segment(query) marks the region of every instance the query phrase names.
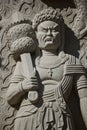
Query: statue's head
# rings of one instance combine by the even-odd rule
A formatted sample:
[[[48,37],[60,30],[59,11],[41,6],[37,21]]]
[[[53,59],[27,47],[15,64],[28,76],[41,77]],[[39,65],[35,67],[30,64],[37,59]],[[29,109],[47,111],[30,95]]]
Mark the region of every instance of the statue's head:
[[[50,8],[44,10],[43,9],[40,13],[36,14],[33,20],[33,27],[36,33],[36,36],[38,40],[39,48],[45,50],[56,50],[60,47],[61,43],[61,33],[64,22],[62,17],[61,14],[54,9]]]

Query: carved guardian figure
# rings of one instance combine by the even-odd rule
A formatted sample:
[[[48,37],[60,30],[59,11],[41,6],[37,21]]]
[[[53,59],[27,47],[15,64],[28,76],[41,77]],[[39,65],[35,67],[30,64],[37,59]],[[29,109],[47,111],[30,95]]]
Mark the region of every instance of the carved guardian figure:
[[[75,89],[78,94],[83,119],[87,127],[87,105],[86,107],[87,101],[87,81],[84,68],[81,64],[79,60],[75,56],[68,54],[67,55],[64,51],[64,44],[66,44],[63,39],[64,35],[64,21],[60,13],[55,10],[56,9],[49,8],[44,10],[43,10],[37,14],[34,17],[32,26],[34,30],[36,35],[37,43],[36,53],[32,56],[34,68],[33,72],[28,75],[30,76],[25,75],[24,68],[23,64],[22,63],[23,61],[19,59],[17,62],[16,67],[11,79],[9,89],[8,87],[7,95],[7,99],[9,104],[14,107],[19,106],[18,111],[15,118],[15,123],[14,130],[74,130],[74,126],[73,122],[72,115],[67,104],[68,101],[73,87],[75,87]],[[38,97],[36,99],[35,99],[35,93],[32,93],[33,91],[38,93]],[[33,102],[30,99],[34,98],[35,100],[37,101]],[[21,42],[22,40],[18,41]],[[31,92],[30,94],[28,93]],[[85,108],[84,106],[85,103]],[[74,86],[73,85],[74,82]]]

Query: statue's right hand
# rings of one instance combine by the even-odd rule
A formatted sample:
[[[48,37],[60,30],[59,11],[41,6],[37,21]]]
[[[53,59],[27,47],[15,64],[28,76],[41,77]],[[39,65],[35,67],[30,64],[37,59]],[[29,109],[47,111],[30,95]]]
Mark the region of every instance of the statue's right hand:
[[[36,90],[38,90],[38,82],[37,78],[35,74],[33,74],[29,77],[24,79],[22,83],[22,87],[25,92]]]

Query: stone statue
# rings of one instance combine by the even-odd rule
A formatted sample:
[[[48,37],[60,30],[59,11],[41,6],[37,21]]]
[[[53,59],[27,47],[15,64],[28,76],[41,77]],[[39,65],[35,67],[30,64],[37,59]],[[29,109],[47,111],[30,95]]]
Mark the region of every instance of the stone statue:
[[[36,40],[35,41],[37,45],[36,49],[34,54],[32,54],[32,59],[34,68],[32,72],[29,76],[26,76],[24,70],[28,68],[24,69],[24,65],[22,65],[27,63],[23,63],[22,59],[17,60],[17,62],[16,67],[11,79],[9,89],[8,87],[7,95],[7,99],[9,104],[14,107],[19,106],[18,111],[15,118],[15,123],[14,130],[72,130],[76,129],[74,127],[72,115],[67,104],[72,90],[72,87],[75,87],[76,92],[78,95],[80,103],[80,107],[83,119],[85,123],[86,127],[87,127],[87,93],[87,80],[84,67],[81,64],[78,58],[72,55],[64,53],[64,45],[67,43],[64,43],[64,25],[65,27],[64,21],[60,13],[55,10],[56,9],[49,8],[44,10],[43,10],[34,16],[32,27],[34,29],[36,36]],[[17,43],[21,42],[22,38],[21,39],[17,41],[15,45],[17,45]],[[27,40],[23,40],[23,44],[24,43]],[[22,36],[24,39],[24,33],[23,36]],[[17,40],[16,38],[14,41]]]

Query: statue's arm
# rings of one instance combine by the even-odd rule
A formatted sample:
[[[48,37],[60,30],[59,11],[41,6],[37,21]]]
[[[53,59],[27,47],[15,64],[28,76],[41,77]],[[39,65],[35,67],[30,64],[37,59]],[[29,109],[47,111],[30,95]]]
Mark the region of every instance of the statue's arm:
[[[7,95],[7,99],[8,103],[12,106],[14,106],[20,103],[23,98],[24,94],[30,91],[37,90],[38,90],[38,82],[36,74],[36,71],[35,71],[30,75],[28,76],[30,77],[25,77],[24,74],[22,66],[22,63],[21,62],[17,62],[16,67],[11,79],[9,89],[8,87]]]
[[[7,95],[6,95],[8,103],[13,106],[18,105],[16,104],[20,103],[22,97],[25,93],[22,89],[22,79],[23,81],[22,76],[20,72],[21,68],[21,63],[19,62],[17,62],[15,69],[15,70],[10,81],[10,85],[7,91]]]
[[[80,101],[80,106],[81,112],[84,122],[86,126],[87,129],[87,79],[85,75],[81,75],[77,77],[77,88]]]

